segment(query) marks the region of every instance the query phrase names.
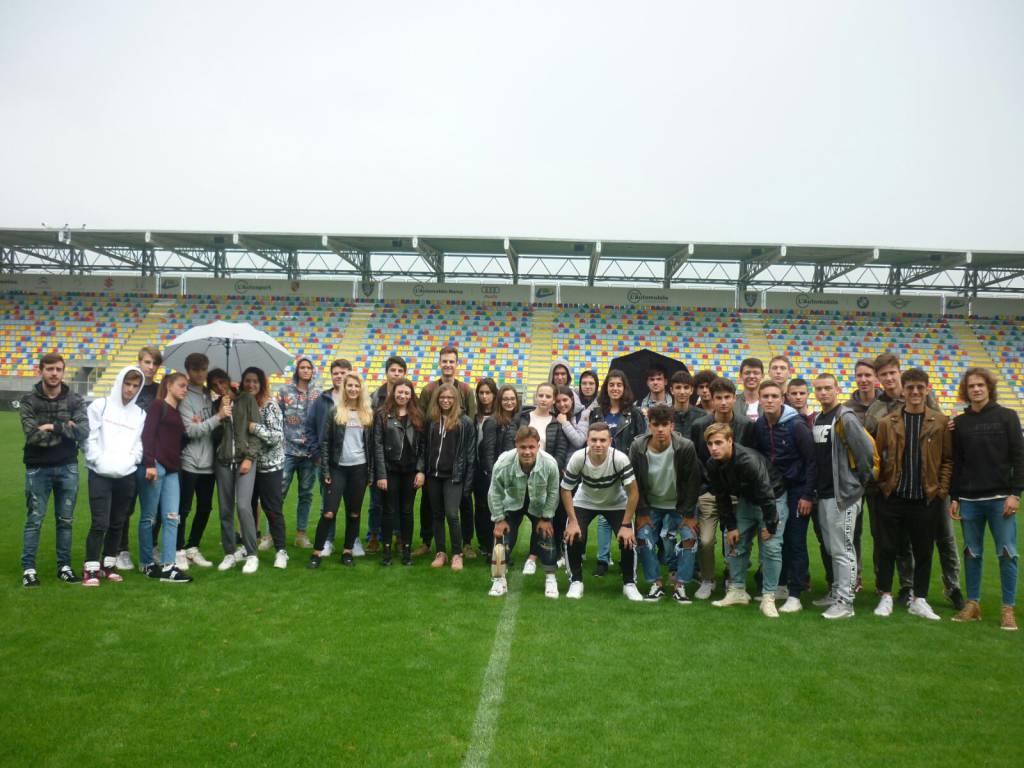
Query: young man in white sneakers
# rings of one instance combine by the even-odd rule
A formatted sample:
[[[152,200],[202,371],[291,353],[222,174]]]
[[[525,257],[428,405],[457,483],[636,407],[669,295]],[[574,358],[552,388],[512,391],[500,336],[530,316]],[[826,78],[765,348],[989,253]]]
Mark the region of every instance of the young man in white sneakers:
[[[822,616],[827,619],[851,618],[854,614],[853,602],[857,573],[857,562],[854,538],[856,519],[860,509],[865,487],[875,479],[877,455],[873,441],[852,411],[839,403],[838,382],[832,373],[821,373],[813,382],[816,397],[821,405],[821,412],[816,416],[814,429],[816,476],[816,497],[821,528],[832,563],[833,579],[832,589],[825,601],[829,606]]]
[[[893,609],[892,586],[896,557],[908,539],[913,553],[913,596],[908,607],[909,614],[932,620],[940,618],[927,602],[936,532],[935,518],[942,513],[942,504],[949,490],[953,467],[952,434],[948,428],[948,416],[925,406],[925,400],[930,388],[927,373],[919,368],[910,368],[901,374],[904,405],[878,420],[876,447],[882,458],[878,482],[882,497],[878,520],[876,545],[879,549],[878,588],[882,594],[874,615],[889,617]]]
[[[146,415],[134,404],[144,381],[143,372],[137,367],[126,367],[118,375],[108,397],[94,400],[88,408],[89,434],[84,445],[88,476],[89,499],[92,522],[86,541],[86,552],[82,584],[89,587],[99,586],[101,576],[113,582],[124,581],[115,566],[123,528],[135,498],[137,466],[142,462],[142,432]]]
[[[706,427],[705,438],[710,457],[706,465],[709,486],[715,497],[726,533],[727,559],[730,572],[730,581],[725,597],[713,602],[715,608],[749,604],[751,597],[745,588],[754,537],[758,535],[763,572],[763,590],[761,613],[770,618],[778,618],[775,596],[782,565],[782,546],[788,512],[785,487],[780,473],[757,451],[734,443],[731,426],[717,423]],[[739,501],[734,507],[734,497]]]
[[[551,455],[540,450],[540,435],[534,427],[521,426],[515,435],[515,448],[499,455],[493,467],[488,494],[488,502],[494,527],[494,539],[496,543],[492,551],[492,585],[488,595],[501,596],[507,593],[507,583],[504,572],[511,552],[514,548],[523,516],[529,517],[534,523],[537,536],[540,559],[545,575],[545,597],[557,599],[559,594],[555,572],[558,555],[558,546],[554,539],[553,520],[559,499],[559,470],[557,462]]]
[[[685,583],[692,579],[698,538],[698,524],[696,505],[702,477],[693,442],[673,430],[673,407],[666,405],[654,405],[648,411],[649,432],[636,438],[630,447],[629,458],[634,470],[639,499],[637,509],[637,548],[645,579],[652,584],[645,599],[654,602],[665,596],[657,546],[667,528],[669,535],[665,537],[664,547],[670,575],[674,580],[673,597],[678,604],[689,604],[692,600],[686,595]]]
[[[633,520],[639,499],[633,469],[626,454],[612,447],[610,427],[604,422],[599,421],[589,424],[586,447],[575,452],[568,461],[561,485],[561,498],[568,517],[565,534],[571,581],[567,594],[569,599],[580,599],[583,593],[582,562],[589,525],[597,517],[603,517],[617,534],[623,583],[623,593],[629,601],[642,602],[643,598],[635,584],[635,552],[636,540],[633,528]]]

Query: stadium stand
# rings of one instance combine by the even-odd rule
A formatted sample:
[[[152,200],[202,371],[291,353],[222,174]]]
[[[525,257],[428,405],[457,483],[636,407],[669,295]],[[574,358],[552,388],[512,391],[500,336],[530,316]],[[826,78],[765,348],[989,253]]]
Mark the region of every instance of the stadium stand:
[[[1016,318],[971,318],[969,325],[999,369],[1000,378],[1008,382],[1018,397],[1024,400],[1024,317]]]

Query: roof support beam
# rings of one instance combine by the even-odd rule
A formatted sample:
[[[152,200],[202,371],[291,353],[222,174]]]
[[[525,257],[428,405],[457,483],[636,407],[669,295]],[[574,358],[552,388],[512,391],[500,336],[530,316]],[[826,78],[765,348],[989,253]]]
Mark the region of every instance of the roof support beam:
[[[322,245],[329,249],[341,259],[352,266],[360,272],[362,281],[367,283],[372,281],[371,258],[369,252],[356,247],[337,237],[322,235]]]
[[[750,258],[741,260],[738,284],[741,291],[745,291],[748,285],[762,272],[785,259],[787,252],[787,246],[781,245],[775,248],[771,248],[766,251],[760,248],[752,248]]]
[[[869,265],[877,261],[879,257],[879,247],[866,251],[849,262],[832,264],[815,264],[814,275],[812,282],[812,292],[822,293],[829,283],[855,270]]]
[[[589,263],[587,285],[592,287],[594,284],[601,258],[602,246],[601,241],[596,241],[594,248],[591,254]]]
[[[664,269],[664,273],[663,288],[667,289],[671,288],[671,283],[674,277],[693,255],[695,251],[695,245],[691,242],[686,248],[681,249],[666,257]]]
[[[244,236],[236,233],[232,237],[232,243],[254,255],[267,261],[288,273],[288,280],[296,279],[289,270],[288,252],[282,251],[277,247],[248,235]]]
[[[945,255],[937,255],[936,261],[941,262],[927,266],[903,266],[900,270],[900,283],[898,287],[901,289],[908,286],[912,283],[942,272],[971,265],[973,258],[972,252],[968,251],[961,254]]]
[[[436,282],[441,283],[445,283],[445,263],[444,265],[445,254],[441,251],[423,240],[417,236],[413,236],[412,241],[413,247],[421,258],[433,269],[436,277]]]
[[[511,244],[510,238],[506,237],[504,240],[504,251],[509,264],[512,275],[513,285],[519,285],[519,254]]]

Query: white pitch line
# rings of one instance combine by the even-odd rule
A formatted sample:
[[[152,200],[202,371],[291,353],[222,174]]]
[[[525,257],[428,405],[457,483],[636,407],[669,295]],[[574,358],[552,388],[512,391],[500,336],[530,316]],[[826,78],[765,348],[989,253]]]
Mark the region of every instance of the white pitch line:
[[[505,677],[510,655],[510,650],[517,616],[523,581],[520,574],[517,579],[510,581],[503,609],[496,628],[495,639],[487,669],[472,730],[470,744],[463,762],[463,768],[483,768],[488,764],[495,738],[498,718],[503,700]]]

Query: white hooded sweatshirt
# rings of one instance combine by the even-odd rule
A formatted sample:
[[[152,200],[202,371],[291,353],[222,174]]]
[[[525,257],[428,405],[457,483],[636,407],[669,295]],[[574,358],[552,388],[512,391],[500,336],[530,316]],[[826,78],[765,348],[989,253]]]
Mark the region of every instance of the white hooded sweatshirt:
[[[98,475],[109,477],[125,477],[135,472],[143,458],[142,434],[146,413],[137,407],[138,390],[128,404],[123,404],[122,389],[125,376],[133,371],[143,374],[138,367],[130,366],[120,370],[110,394],[105,398],[94,400],[87,409],[90,430],[84,449],[87,467]]]

